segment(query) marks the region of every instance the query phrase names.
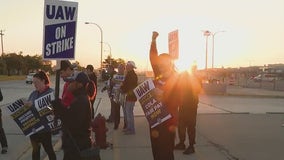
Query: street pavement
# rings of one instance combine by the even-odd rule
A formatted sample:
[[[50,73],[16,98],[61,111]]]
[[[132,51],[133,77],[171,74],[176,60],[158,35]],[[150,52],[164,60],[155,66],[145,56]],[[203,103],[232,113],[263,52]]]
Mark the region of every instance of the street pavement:
[[[189,155],[185,155],[180,151],[175,151],[175,160],[182,160],[189,159],[194,160],[256,160],[282,160],[284,156],[283,150],[284,146],[284,127],[280,127],[284,120],[284,92],[256,89],[252,89],[233,86],[228,86],[226,95],[200,95],[200,101],[198,111],[197,122],[196,153]],[[112,144],[112,147],[100,150],[100,155],[102,160],[152,160],[152,156],[148,123],[138,102],[137,102],[134,108],[136,135],[124,135],[122,131],[123,122],[121,123],[118,130],[113,130],[113,123],[107,123],[108,130],[107,133],[107,141]],[[17,147],[17,139],[25,139],[26,145],[20,156],[19,160],[31,160],[31,149],[29,139],[24,136],[19,137],[9,134],[7,136],[9,142],[9,149],[7,155],[0,155],[0,159],[14,160],[13,149]],[[97,99],[94,105],[99,107],[97,113],[102,113],[107,119],[110,111],[110,102],[106,93],[98,92]],[[63,159],[63,153],[61,146],[60,136],[53,136],[54,147],[57,155],[57,159]],[[265,103],[260,100],[268,101],[273,105],[272,107],[265,105],[268,109],[263,111],[265,107],[258,107]],[[42,155],[42,159],[48,159],[43,150]],[[4,125],[5,130],[11,130],[10,126]],[[20,130],[15,130],[13,133],[21,134]],[[251,101],[247,104],[245,102],[252,99],[257,102]],[[16,125],[12,121],[8,124]],[[255,108],[252,112],[249,108]],[[233,105],[231,99],[235,100]],[[3,104],[10,102],[6,100]]]

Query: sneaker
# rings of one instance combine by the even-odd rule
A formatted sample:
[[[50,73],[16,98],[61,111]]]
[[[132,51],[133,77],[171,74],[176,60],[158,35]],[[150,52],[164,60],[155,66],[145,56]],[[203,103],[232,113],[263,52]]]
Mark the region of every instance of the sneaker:
[[[195,153],[195,150],[193,146],[189,146],[183,153],[184,154],[188,154],[186,155],[190,154]]]
[[[121,131],[126,132],[129,130],[126,128],[125,128]]]
[[[7,152],[7,147],[3,147],[5,148],[2,148],[1,154],[6,154]]]
[[[107,119],[106,122],[109,123],[113,123],[113,120],[109,119]]]
[[[174,149],[179,150],[184,150],[186,147],[184,143],[177,143],[179,144],[175,145]]]

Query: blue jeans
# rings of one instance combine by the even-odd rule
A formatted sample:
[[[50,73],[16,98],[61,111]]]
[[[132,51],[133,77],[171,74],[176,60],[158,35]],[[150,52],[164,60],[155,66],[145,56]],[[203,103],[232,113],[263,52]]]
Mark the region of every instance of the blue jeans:
[[[133,111],[135,103],[136,102],[130,101],[126,101],[125,104],[126,115],[127,125],[127,130],[132,133],[135,133],[134,120],[134,115]]]
[[[123,129],[127,129],[127,121],[126,112],[125,103],[124,101],[122,105],[121,103],[122,111],[123,109],[123,114],[124,124]]]

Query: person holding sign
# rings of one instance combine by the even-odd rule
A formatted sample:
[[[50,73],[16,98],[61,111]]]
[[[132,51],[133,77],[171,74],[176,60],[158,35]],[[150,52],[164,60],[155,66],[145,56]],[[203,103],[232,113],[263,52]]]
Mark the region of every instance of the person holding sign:
[[[166,53],[158,54],[156,43],[156,39],[159,34],[155,30],[152,34],[152,40],[150,48],[150,53],[149,53],[151,65],[154,73],[154,82],[155,86],[154,95],[155,98],[162,102],[166,109],[171,115],[171,118],[150,129],[150,138],[152,147],[152,151],[154,160],[174,160],[174,156],[175,134],[177,123],[177,118],[178,108],[180,104],[180,99],[178,87],[177,88],[178,75],[174,68],[174,64],[170,55]]]
[[[1,107],[0,109],[0,138],[1,148],[2,146],[1,154],[6,154],[7,152],[8,147],[7,140],[3,127],[2,116]],[[3,95],[1,89],[0,90],[0,101],[4,100],[3,99]]]
[[[120,96],[123,96],[120,90],[121,85],[125,78],[124,71],[125,73],[125,65],[121,64],[119,64],[118,67],[118,71],[117,73],[113,75],[113,77],[111,81],[113,87],[112,88],[111,94],[112,94],[111,102],[114,108],[114,126],[114,130],[118,129],[118,127],[120,123],[120,108],[122,104],[124,116],[124,128],[126,128],[126,114],[124,104],[124,102],[119,101],[121,100]]]
[[[138,84],[138,79],[137,75],[134,70],[136,67],[135,63],[132,61],[128,61],[126,65],[126,74],[123,82],[120,88],[121,89],[121,93],[126,95],[125,102],[125,106],[124,104],[126,115],[126,121],[127,119],[126,129],[124,129],[126,135],[131,135],[135,134],[134,114],[133,112],[135,104],[135,103],[137,100],[137,99],[133,91],[133,90]]]
[[[75,96],[69,107],[67,108],[61,103],[59,99],[52,102],[53,106],[54,106],[55,112],[62,121],[63,125],[62,125],[64,133],[62,138],[64,138],[64,145],[63,149],[64,153],[64,157],[63,160],[80,160],[82,155],[82,151],[90,149],[92,147],[91,130],[91,105],[90,101],[96,94],[96,89],[95,84],[91,81],[86,73],[82,72],[77,72],[72,76],[65,80],[69,82],[68,88],[67,89]]]
[[[41,144],[42,144],[49,158],[49,160],[56,160],[56,155],[53,148],[52,141],[51,136],[52,138],[52,134],[51,130],[47,130],[43,129],[38,132],[31,135],[30,138],[33,150],[32,151],[32,160],[40,160],[40,152]],[[28,100],[25,103],[25,105],[35,106],[35,101],[40,98],[54,92],[54,91],[50,86],[50,82],[49,78],[44,71],[40,71],[34,75],[33,78],[33,82],[35,89],[29,96]]]

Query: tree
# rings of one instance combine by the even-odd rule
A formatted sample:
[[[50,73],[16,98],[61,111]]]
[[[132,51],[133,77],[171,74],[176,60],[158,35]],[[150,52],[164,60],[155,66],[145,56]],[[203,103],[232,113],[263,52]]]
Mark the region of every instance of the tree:
[[[30,72],[39,71],[37,70],[42,70],[46,72],[51,72],[52,70],[52,65],[51,61],[42,59],[42,56],[38,55],[30,56],[31,55],[23,56],[23,52],[19,52],[19,54],[13,53],[5,54],[1,60],[0,61],[0,73],[7,73],[8,77],[9,76],[13,74],[21,75],[22,74],[27,74]]]
[[[108,56],[103,62],[104,68],[105,68],[110,65],[111,65],[115,68],[117,68],[119,64],[125,64],[125,60],[124,60],[120,58],[116,59],[110,57],[112,56]]]
[[[12,53],[4,55],[3,59],[5,60],[7,68],[7,75],[10,76],[11,76],[11,72],[14,73],[18,74],[19,76],[20,72],[20,71],[23,66],[23,62],[22,55],[18,55],[15,53]]]
[[[2,58],[0,60],[0,73],[1,75],[6,73],[7,69],[5,68],[7,68],[5,60]]]
[[[25,66],[26,72],[26,74],[32,71],[36,71],[40,69],[42,69],[43,66],[42,57],[38,55],[30,56],[28,55],[24,57]]]

